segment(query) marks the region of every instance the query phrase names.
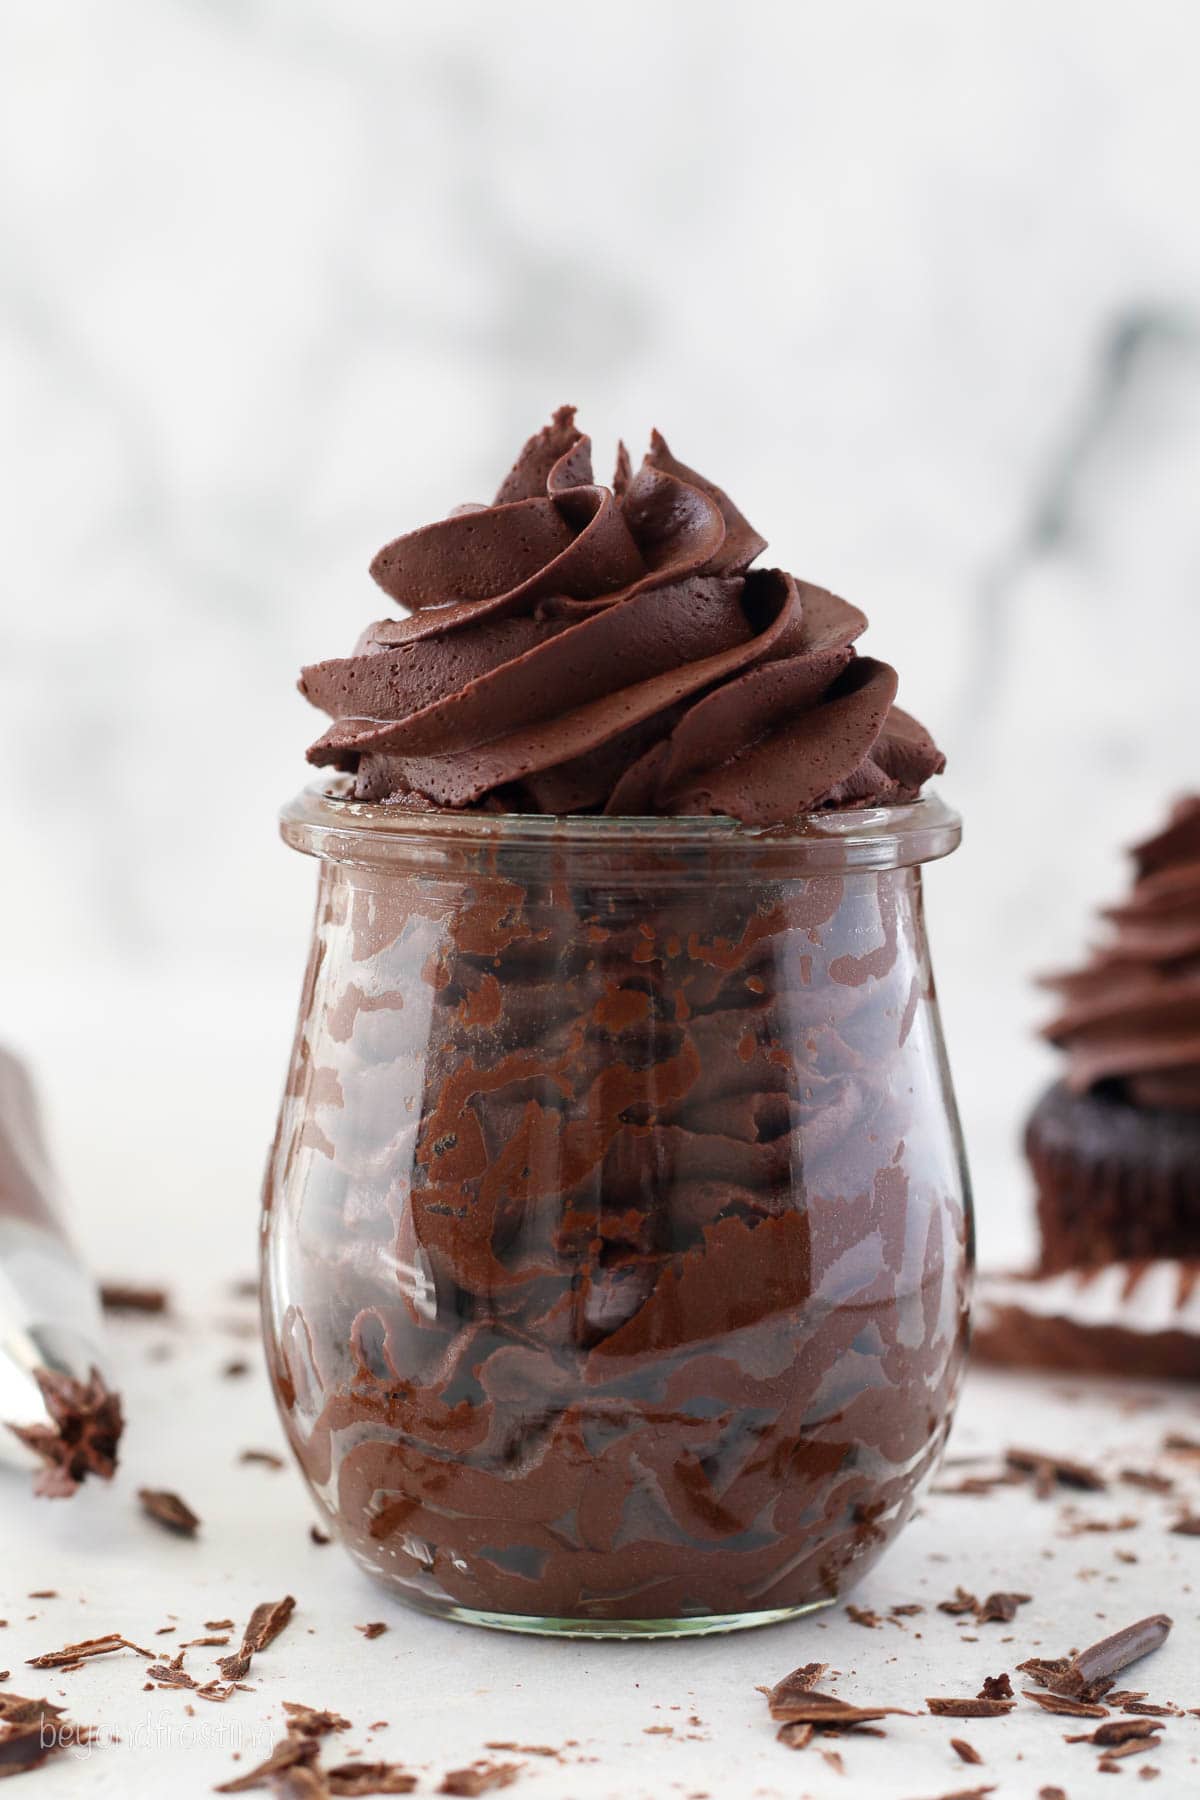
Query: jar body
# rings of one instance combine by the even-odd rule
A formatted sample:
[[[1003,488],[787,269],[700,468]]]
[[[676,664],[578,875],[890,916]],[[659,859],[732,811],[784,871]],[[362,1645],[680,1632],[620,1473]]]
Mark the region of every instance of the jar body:
[[[919,867],[815,867],[785,846],[740,857],[729,833],[648,849],[635,830],[581,852],[571,833],[515,844],[497,824],[484,840],[324,855],[316,934],[263,1210],[265,1333],[277,1399],[297,1460],[335,1529],[357,1560],[417,1606],[482,1622],[596,1634],[731,1628],[829,1602],[859,1577],[898,1531],[944,1442],[963,1361],[971,1237],[965,1172],[925,941]]]

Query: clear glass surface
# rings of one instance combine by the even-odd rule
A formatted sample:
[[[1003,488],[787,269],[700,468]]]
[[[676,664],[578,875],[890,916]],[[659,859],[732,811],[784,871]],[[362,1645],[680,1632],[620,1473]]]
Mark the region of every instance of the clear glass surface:
[[[956,846],[959,820],[941,802],[812,817],[793,830],[751,831],[725,819],[621,819],[427,815],[308,791],[284,812],[284,838],[321,859],[316,929],[263,1207],[264,1327],[278,1404],[298,1462],[334,1529],[358,1561],[414,1606],[514,1630],[626,1635],[727,1630],[802,1613],[844,1594],[899,1531],[945,1440],[964,1357],[972,1240],[967,1179],[926,944],[919,866]]]

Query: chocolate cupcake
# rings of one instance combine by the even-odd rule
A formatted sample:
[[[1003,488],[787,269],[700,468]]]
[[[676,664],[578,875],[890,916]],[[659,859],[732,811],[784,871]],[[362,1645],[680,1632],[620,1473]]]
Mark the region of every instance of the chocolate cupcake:
[[[1178,801],[1164,829],[1133,850],[1137,877],[1126,901],[1104,912],[1113,929],[1080,970],[1048,979],[1063,1005],[1044,1033],[1066,1055],[1066,1073],[1041,1097],[1026,1127],[1026,1150],[1036,1183],[1041,1260],[1032,1273],[989,1278],[980,1285],[975,1336],[976,1354],[1003,1364],[1200,1379],[1200,887],[1200,795]]]
[[[1036,1182],[1042,1273],[1119,1261],[1200,1256],[1200,795],[1180,800],[1162,831],[1135,849],[1136,881],[1128,899],[1105,912],[1115,929],[1081,970],[1047,980],[1064,1004],[1044,1033],[1067,1057],[1066,1074],[1040,1100],[1027,1127],[1026,1148]]]

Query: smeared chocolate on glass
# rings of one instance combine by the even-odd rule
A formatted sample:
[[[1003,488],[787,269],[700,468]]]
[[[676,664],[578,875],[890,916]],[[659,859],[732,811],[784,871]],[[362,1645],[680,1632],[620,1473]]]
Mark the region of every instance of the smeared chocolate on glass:
[[[942,760],[925,730],[894,707],[894,671],[854,651],[865,617],[826,591],[751,565],[764,544],[724,494],[675,460],[659,437],[636,476],[623,453],[611,491],[592,482],[588,449],[566,408],[526,447],[491,508],[466,509],[381,551],[374,574],[411,617],[369,627],[354,657],[305,670],[303,688],[335,721],[309,755],[344,772],[329,796],[309,792],[284,813],[284,837],[322,859],[315,941],[265,1199],[265,1319],[277,1397],[299,1463],[346,1545],[416,1605],[531,1629],[688,1630],[758,1622],[841,1594],[896,1534],[943,1442],[961,1369],[970,1238],[962,1157],[925,942],[918,864],[954,848],[958,820],[919,789]]]

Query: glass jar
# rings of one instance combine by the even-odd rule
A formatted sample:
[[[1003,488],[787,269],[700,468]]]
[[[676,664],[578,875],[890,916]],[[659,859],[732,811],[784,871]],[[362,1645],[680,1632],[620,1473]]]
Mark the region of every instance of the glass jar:
[[[919,866],[956,846],[960,821],[939,801],[806,818],[796,829],[751,830],[725,818],[639,819],[418,813],[310,790],[283,813],[284,839],[321,861],[316,923],[290,1073],[266,1184],[263,1226],[265,1336],[276,1396],[295,1455],[331,1526],[356,1559],[400,1597],[437,1614],[510,1629],[598,1636],[723,1631],[802,1613],[844,1594],[898,1533],[945,1440],[964,1358],[972,1238],[966,1170],[927,951]]]

